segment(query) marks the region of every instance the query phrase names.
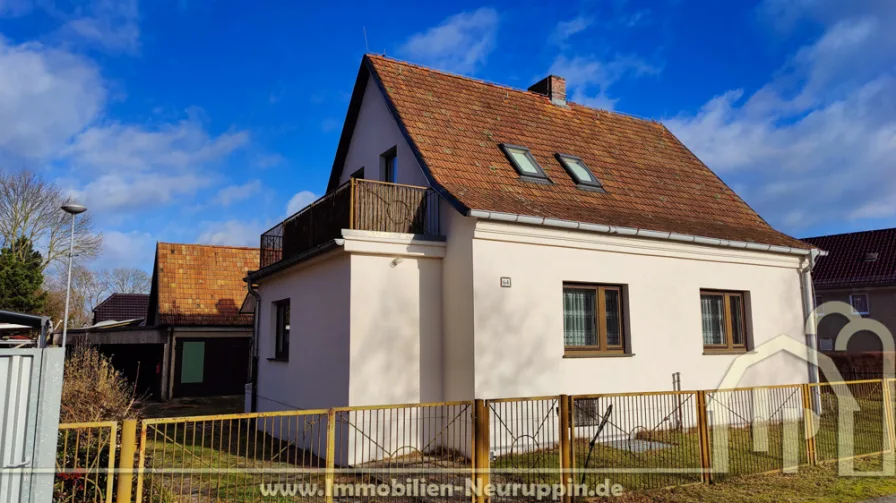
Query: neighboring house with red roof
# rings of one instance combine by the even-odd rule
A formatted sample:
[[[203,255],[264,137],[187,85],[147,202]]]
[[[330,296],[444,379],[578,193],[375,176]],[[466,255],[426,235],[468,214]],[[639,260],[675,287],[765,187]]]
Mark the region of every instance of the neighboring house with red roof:
[[[251,314],[240,314],[239,310],[247,291],[244,279],[249,271],[257,268],[260,252],[256,248],[165,243],[157,243],[151,286],[142,317],[146,319],[145,324],[117,324],[69,331],[73,340],[85,335],[91,344],[97,344],[103,352],[112,356],[113,364],[141,388],[160,398],[189,396],[242,394],[248,379],[253,318]]]
[[[144,320],[147,315],[149,300],[149,294],[131,293],[113,293],[108,297],[97,305],[92,311],[92,324],[115,321],[119,322],[138,319]]]
[[[813,273],[816,305],[820,306],[820,314],[824,314],[824,302],[840,301],[850,304],[854,313],[879,321],[885,325],[892,334],[896,332],[896,228],[874,230],[806,238],[802,240],[828,253],[819,259]],[[841,316],[826,316],[821,319],[818,327],[819,347],[823,350],[833,350],[838,334],[847,321]],[[857,333],[849,339],[846,351],[851,352],[882,351],[882,344],[878,336],[866,331]]]
[[[716,386],[735,357],[782,333],[805,341],[801,273],[807,270],[812,247],[772,228],[662,124],[567,102],[563,78],[551,75],[525,91],[453,75],[370,54],[361,62],[325,196],[261,235],[261,263],[248,277],[257,291],[256,410],[586,393],[605,393],[668,389],[676,371],[690,389]],[[750,372],[741,385],[806,382],[809,374],[804,363],[779,355]]]

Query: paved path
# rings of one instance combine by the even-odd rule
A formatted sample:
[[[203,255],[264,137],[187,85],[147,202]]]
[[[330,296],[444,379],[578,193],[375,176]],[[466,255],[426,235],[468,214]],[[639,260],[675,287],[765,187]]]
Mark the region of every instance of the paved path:
[[[879,498],[878,498],[871,500],[867,500],[860,503],[896,503],[896,495],[889,495],[891,496],[886,496]]]

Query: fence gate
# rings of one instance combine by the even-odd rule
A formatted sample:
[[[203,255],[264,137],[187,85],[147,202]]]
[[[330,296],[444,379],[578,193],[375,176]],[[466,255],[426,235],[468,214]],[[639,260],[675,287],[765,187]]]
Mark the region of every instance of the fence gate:
[[[0,455],[0,503],[49,503],[52,498],[58,423],[64,360],[64,348],[27,348],[23,349],[0,349]]]

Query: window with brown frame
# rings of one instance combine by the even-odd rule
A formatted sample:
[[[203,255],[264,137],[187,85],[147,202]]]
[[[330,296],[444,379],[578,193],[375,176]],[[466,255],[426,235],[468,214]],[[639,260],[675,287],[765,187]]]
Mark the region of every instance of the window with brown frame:
[[[282,360],[288,360],[289,352],[290,326],[290,299],[285,299],[273,303],[275,310],[275,343],[274,347],[275,351],[274,358]]]
[[[623,310],[622,287],[614,285],[594,285],[565,283],[563,291],[564,341],[566,354],[580,356],[625,353],[625,338],[623,318]]]
[[[745,296],[743,292],[732,292],[701,290],[702,331],[703,335],[704,351],[709,352],[728,352],[747,351],[747,339],[745,317]]]

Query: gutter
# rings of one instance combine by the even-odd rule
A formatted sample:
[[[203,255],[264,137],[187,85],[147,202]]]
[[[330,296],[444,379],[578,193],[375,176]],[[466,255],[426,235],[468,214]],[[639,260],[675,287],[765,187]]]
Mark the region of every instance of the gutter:
[[[564,229],[570,229],[607,234],[613,234],[628,237],[638,237],[729,248],[778,253],[801,256],[809,256],[815,250],[722,239],[669,232],[664,232],[630,227],[612,226],[532,216],[479,210],[469,210],[467,216],[488,220],[504,222],[510,222]]]

